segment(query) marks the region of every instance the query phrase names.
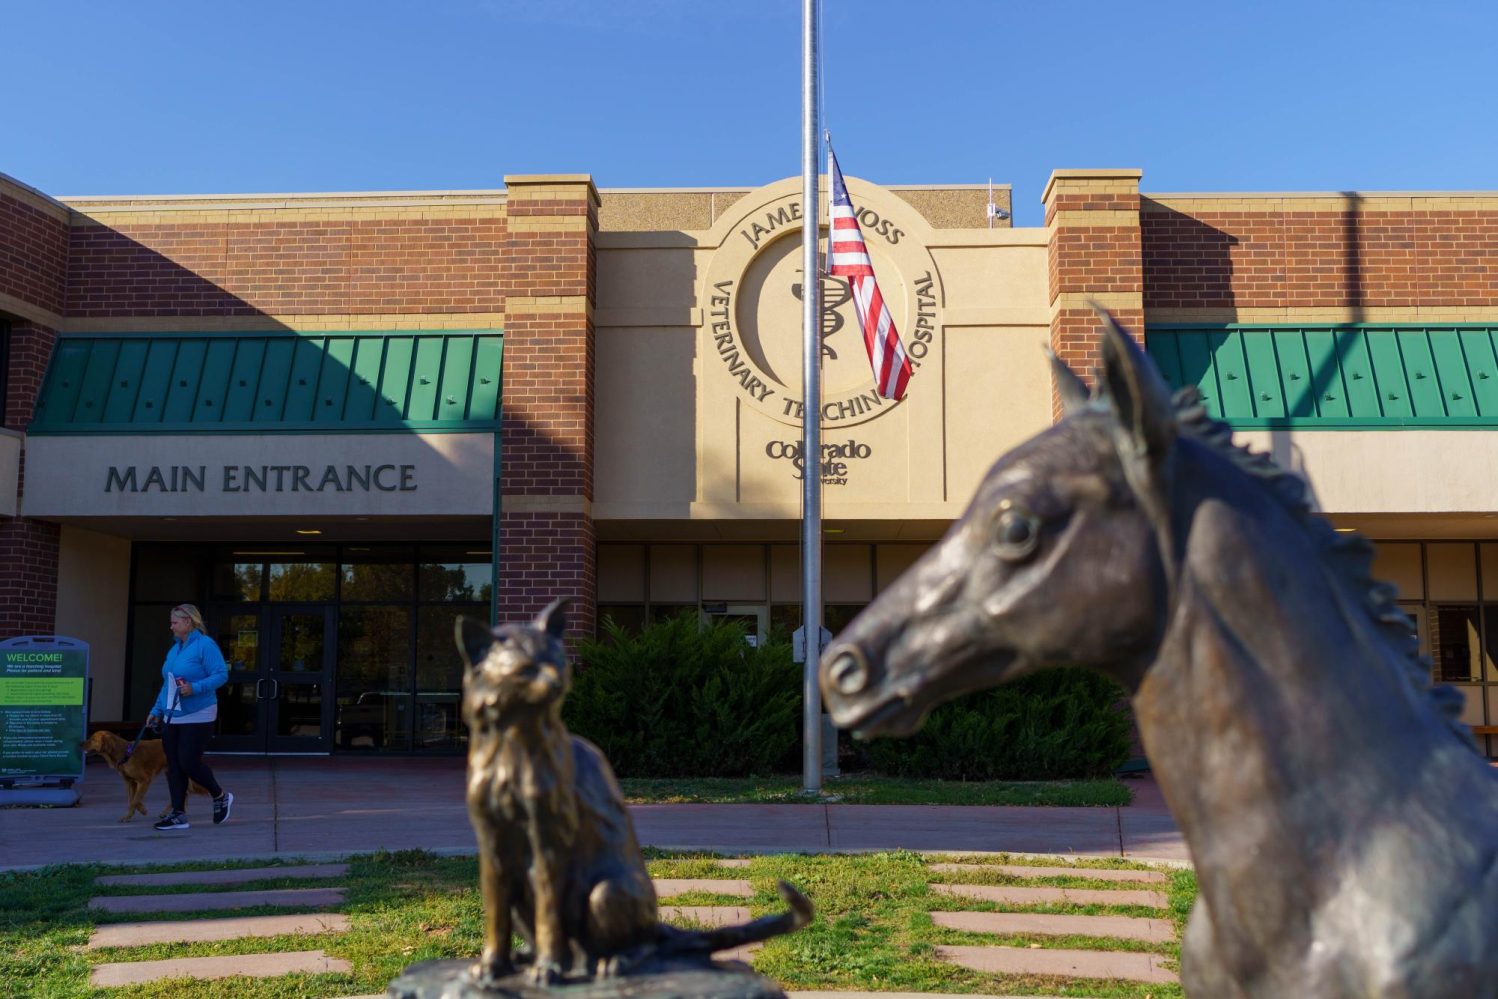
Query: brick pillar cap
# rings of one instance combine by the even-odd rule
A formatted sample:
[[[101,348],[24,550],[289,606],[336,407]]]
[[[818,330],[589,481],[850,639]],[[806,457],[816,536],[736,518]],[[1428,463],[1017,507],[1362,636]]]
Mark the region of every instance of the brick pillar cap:
[[[535,175],[505,175],[503,179],[507,188],[548,185],[586,185],[590,201],[596,206],[602,203],[590,174],[537,174]]]
[[[1077,180],[1131,180],[1137,183],[1142,177],[1142,170],[1138,169],[1115,168],[1111,169],[1100,168],[1098,169],[1057,169],[1053,170],[1042,194],[1042,203],[1048,202],[1058,181]]]

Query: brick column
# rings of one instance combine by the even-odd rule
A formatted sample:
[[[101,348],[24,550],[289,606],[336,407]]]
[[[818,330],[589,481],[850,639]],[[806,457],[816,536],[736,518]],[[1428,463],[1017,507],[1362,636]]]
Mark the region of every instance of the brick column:
[[[594,246],[600,200],[588,175],[507,176],[507,235],[499,272],[505,300],[503,375],[499,615],[501,622],[529,617],[557,596],[572,596],[570,636],[592,636],[596,617],[596,537],[592,515],[593,485]]]
[[[57,524],[20,517],[0,517],[0,639],[31,634],[51,634],[55,627],[60,529]],[[31,419],[56,336],[52,328],[22,320],[11,325],[7,391],[4,424],[10,430],[24,431]],[[18,493],[24,494],[25,443],[23,438]]]
[[[0,639],[32,634],[51,634],[55,627],[60,529],[56,524],[19,517],[0,516]],[[10,430],[23,431],[31,419],[55,339],[54,329],[22,320],[11,325],[4,427]],[[18,493],[23,495],[26,448],[23,438]]]
[[[1143,277],[1140,226],[1139,170],[1057,170],[1052,173],[1042,197],[1049,236],[1048,254],[1051,348],[1079,374],[1088,379],[1099,360],[1098,322],[1088,302],[1094,301],[1107,308],[1143,342]],[[1053,419],[1059,417],[1059,403],[1053,387],[1052,400]]]
[[[0,318],[10,322],[10,349],[0,371],[7,379],[5,411],[0,416],[6,430],[23,432],[33,416],[37,395],[55,343],[55,328],[64,310],[70,211],[39,191],[0,175]],[[55,628],[60,528],[55,524],[0,514],[0,639],[27,634],[51,634]],[[16,493],[24,493],[25,439],[21,443],[22,469]]]
[[[11,324],[6,403],[3,424],[8,429],[24,431],[32,418],[40,389],[56,338],[56,332],[48,327],[23,320]]]

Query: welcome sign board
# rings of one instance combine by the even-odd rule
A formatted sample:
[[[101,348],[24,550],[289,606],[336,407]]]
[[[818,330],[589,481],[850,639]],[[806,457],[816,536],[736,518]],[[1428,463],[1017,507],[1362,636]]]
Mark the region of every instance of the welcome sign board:
[[[72,638],[32,636],[0,642],[0,787],[57,783],[68,786],[83,776],[82,744],[86,728],[85,702],[88,668],[88,644]]]

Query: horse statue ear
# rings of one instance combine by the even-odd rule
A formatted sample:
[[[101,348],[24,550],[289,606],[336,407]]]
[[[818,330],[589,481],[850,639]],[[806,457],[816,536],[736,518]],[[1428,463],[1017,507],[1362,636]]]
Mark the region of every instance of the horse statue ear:
[[[1109,312],[1094,305],[1104,326],[1102,348],[1103,363],[1098,380],[1110,408],[1115,415],[1133,457],[1146,458],[1157,463],[1164,460],[1175,440],[1177,432],[1174,407],[1169,388],[1145,353]]]
[[[553,638],[560,640],[564,635],[567,625],[566,609],[572,598],[568,597],[562,597],[554,601],[538,614],[535,624]]]
[[[1103,365],[1097,377],[1100,393],[1114,416],[1114,443],[1125,477],[1147,517],[1153,525],[1168,586],[1174,588],[1177,574],[1178,545],[1170,510],[1171,457],[1177,434],[1175,411],[1169,389],[1152,362],[1134,340],[1106,310],[1094,305],[1104,325],[1102,348]]]
[[[1051,349],[1047,346],[1045,350],[1050,364],[1057,393],[1062,405],[1063,415],[1068,415],[1080,411],[1088,405],[1091,397],[1087,384]]]
[[[476,664],[482,662],[495,640],[495,635],[489,628],[473,618],[459,616],[455,623],[455,639],[462,659],[466,668],[472,669]]]

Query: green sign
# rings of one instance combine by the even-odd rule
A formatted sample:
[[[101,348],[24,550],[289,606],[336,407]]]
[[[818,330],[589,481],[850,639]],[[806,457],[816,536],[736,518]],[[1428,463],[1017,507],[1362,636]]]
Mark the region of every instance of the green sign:
[[[88,663],[88,644],[68,638],[18,638],[0,643],[0,781],[18,780],[24,782],[81,778],[83,770],[82,742],[85,736],[86,718],[85,694]]]

